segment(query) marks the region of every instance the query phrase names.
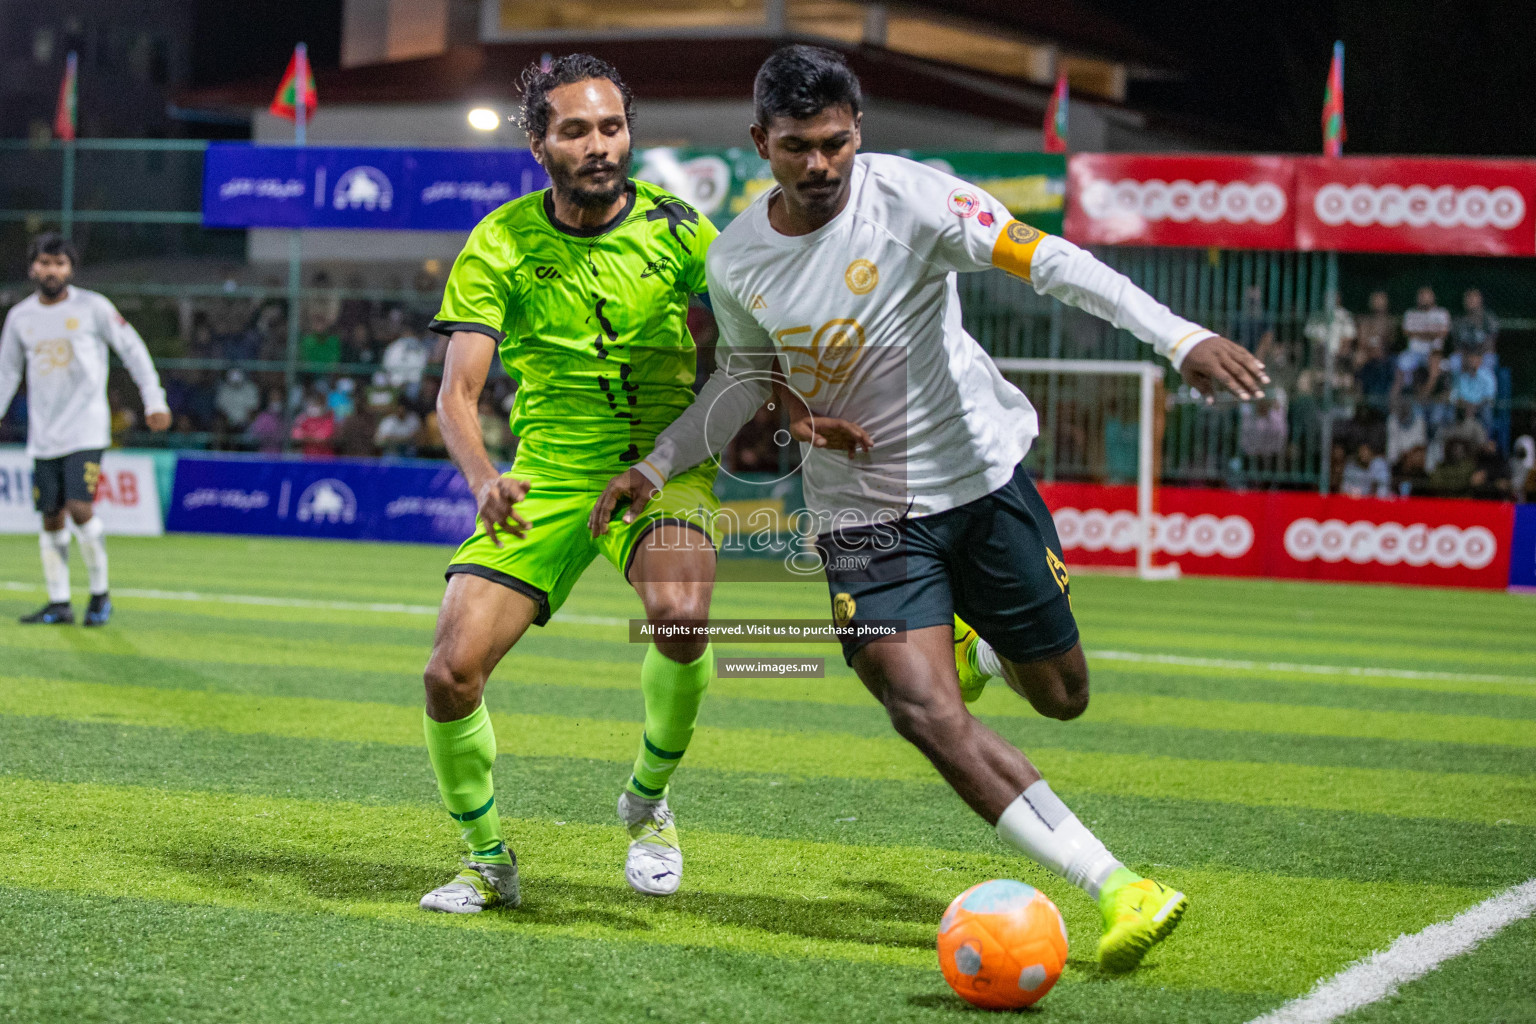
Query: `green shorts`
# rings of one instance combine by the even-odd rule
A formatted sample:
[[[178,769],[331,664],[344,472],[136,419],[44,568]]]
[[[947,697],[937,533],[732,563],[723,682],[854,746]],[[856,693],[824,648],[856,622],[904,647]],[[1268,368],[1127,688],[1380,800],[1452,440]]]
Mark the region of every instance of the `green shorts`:
[[[532,488],[515,509],[531,525],[521,539],[498,531],[503,547],[496,547],[477,519],[477,531],[459,547],[445,575],[471,574],[497,582],[532,598],[541,606],[534,624],[543,626],[561,606],[581,575],[599,553],[626,577],[639,542],[659,523],[678,522],[697,529],[719,547],[718,501],[713,492],[715,464],[708,463],[689,470],[668,481],[659,496],[650,501],[636,522],[625,524],[620,517],[624,509],[619,507],[606,535],[592,538],[587,519],[602,489],[593,485],[589,477],[562,479],[531,477]],[[530,480],[515,467],[505,475]]]

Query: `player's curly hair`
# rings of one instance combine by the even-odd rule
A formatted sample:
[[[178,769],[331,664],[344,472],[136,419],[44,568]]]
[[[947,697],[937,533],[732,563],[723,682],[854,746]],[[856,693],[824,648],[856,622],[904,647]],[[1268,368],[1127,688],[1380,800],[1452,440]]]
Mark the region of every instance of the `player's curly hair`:
[[[859,81],[841,54],[825,48],[801,44],[783,46],[770,55],[757,72],[754,84],[754,114],[758,125],[766,128],[773,117],[782,116],[797,120],[813,117],[829,107],[846,105],[855,116],[861,111],[861,90]]]
[[[562,56],[546,62],[535,62],[524,69],[520,78],[522,105],[515,122],[530,136],[542,138],[547,131],[550,114],[549,92],[560,86],[597,78],[610,80],[622,95],[627,125],[633,130],[633,95],[616,69],[605,61],[588,54],[578,53]]]

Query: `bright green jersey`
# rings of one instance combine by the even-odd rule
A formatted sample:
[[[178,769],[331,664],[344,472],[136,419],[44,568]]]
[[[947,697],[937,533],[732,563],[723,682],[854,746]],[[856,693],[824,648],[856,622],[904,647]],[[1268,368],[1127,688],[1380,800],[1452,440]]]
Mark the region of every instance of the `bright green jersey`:
[[[433,330],[446,335],[459,330],[475,331],[497,339],[501,361],[518,386],[510,427],[519,438],[518,470],[542,477],[588,477],[601,482],[639,460],[650,450],[654,438],[692,402],[696,363],[695,345],[685,323],[690,295],[705,292],[705,256],[718,230],[693,207],[649,183],[634,181],[627,207],[605,226],[583,230],[557,224],[549,191],[526,195],[492,212],[475,228],[454,265]]]

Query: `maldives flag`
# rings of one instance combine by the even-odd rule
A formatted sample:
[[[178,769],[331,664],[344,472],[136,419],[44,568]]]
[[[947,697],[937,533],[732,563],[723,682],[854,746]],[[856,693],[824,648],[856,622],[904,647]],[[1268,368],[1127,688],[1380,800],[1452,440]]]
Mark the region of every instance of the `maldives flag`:
[[[314,78],[307,57],[307,46],[300,42],[295,49],[269,109],[273,115],[295,121],[302,101],[306,122],[317,108],[318,104]]]
[[[1344,44],[1338,40],[1335,44],[1326,86],[1322,114],[1323,154],[1327,157],[1342,157],[1342,145],[1346,138],[1344,118],[1343,75]]]
[[[71,51],[67,57],[65,74],[60,84],[53,127],[55,137],[62,140],[76,140],[77,112],[77,79],[78,61],[76,52]]]
[[[1068,128],[1068,99],[1069,93],[1066,73],[1062,70],[1058,75],[1054,90],[1046,110],[1043,128],[1044,151],[1048,153],[1064,153],[1068,149],[1066,139]]]

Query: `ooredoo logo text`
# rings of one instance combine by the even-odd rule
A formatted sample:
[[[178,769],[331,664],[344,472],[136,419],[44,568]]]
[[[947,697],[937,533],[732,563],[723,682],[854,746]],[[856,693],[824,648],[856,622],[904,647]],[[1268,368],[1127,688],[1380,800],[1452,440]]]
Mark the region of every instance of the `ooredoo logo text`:
[[[1271,182],[1234,181],[1225,183],[1208,180],[1197,183],[1183,179],[1173,181],[1124,179],[1114,182],[1099,180],[1091,182],[1083,191],[1080,203],[1084,212],[1094,220],[1133,215],[1149,221],[1254,223],[1268,226],[1283,217],[1287,208],[1286,194],[1280,186]]]
[[[1251,550],[1255,539],[1254,527],[1247,518],[1236,515],[1220,517],[1203,513],[1192,517],[1179,513],[1152,516],[1153,550],[1174,556],[1192,554],[1201,557],[1241,558]],[[1053,518],[1064,550],[1130,552],[1138,547],[1140,537],[1137,514],[1127,510],[1111,512],[1098,508],[1083,510],[1066,507],[1054,511]]]
[[[1502,230],[1514,229],[1523,221],[1526,211],[1525,199],[1518,190],[1509,186],[1490,188],[1478,185],[1468,187],[1384,184],[1380,185],[1360,184],[1348,186],[1336,182],[1321,186],[1313,199],[1313,209],[1320,222],[1336,228],[1347,223],[1354,226],[1469,228],[1478,229],[1490,226]]]
[[[1379,524],[1366,521],[1346,522],[1334,518],[1319,522],[1311,518],[1300,518],[1290,524],[1284,533],[1284,548],[1291,557],[1302,562],[1318,559],[1330,563],[1348,561],[1357,564],[1405,565],[1420,567],[1432,564],[1442,568],[1482,569],[1491,564],[1497,553],[1497,540],[1491,531],[1482,526],[1459,527],[1451,524],[1432,527],[1424,523],[1405,525],[1393,522]]]

